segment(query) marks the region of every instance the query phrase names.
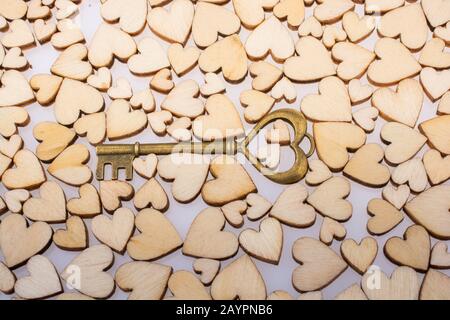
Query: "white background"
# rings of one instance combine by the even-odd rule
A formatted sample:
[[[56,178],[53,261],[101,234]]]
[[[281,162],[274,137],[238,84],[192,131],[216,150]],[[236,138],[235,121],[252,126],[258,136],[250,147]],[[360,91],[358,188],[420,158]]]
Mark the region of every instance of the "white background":
[[[318,238],[322,218],[318,213],[315,225],[306,229],[297,229],[283,225],[283,252],[278,266],[253,259],[264,278],[268,295],[275,290],[285,290],[295,297],[299,295],[292,286],[291,279],[292,271],[299,265],[292,258],[291,249],[293,242],[300,237],[307,236]],[[352,238],[359,242],[364,237],[368,235],[366,225],[369,216],[366,209],[369,200],[381,197],[381,189],[368,188],[352,181],[352,190],[348,199],[353,205],[353,217],[344,224],[347,230],[347,239]],[[165,214],[184,239],[194,217],[207,206],[200,197],[188,204],[177,203],[171,196],[170,185],[157,177],[169,196],[170,206]],[[26,73],[27,78],[38,73],[48,73],[53,62],[60,54],[48,43],[24,51],[32,67]],[[76,23],[80,25],[89,44],[97,27],[102,21],[99,8],[100,0],[83,0],[80,6],[80,12],[75,18]],[[37,145],[32,135],[32,128],[41,121],[55,121],[52,106],[42,107],[36,103],[26,107],[30,115],[31,121],[27,127],[20,128],[20,134],[24,139],[26,148],[34,151]],[[392,231],[382,237],[375,237],[379,245],[378,254],[374,264],[380,267],[385,273],[390,274],[396,266],[388,261],[383,253],[383,247],[386,240],[394,236],[402,236],[407,227],[414,223],[405,215],[405,219]],[[248,163],[245,166],[258,188],[259,193],[274,202],[284,187],[267,180]],[[361,276],[349,267],[340,277],[323,290],[324,298],[331,299],[351,284],[360,282]],[[112,68],[113,79],[123,76],[131,82],[134,91],[140,91],[148,86],[151,77],[137,77],[131,74],[126,65],[116,60]],[[78,253],[60,250],[53,243],[44,255],[51,259],[60,273]],[[172,266],[174,271],[183,269],[192,271],[193,258],[184,256],[178,250],[157,261]],[[244,109],[239,102],[239,94],[243,91],[251,88],[251,76],[247,77],[242,83],[232,85],[226,82],[226,93],[232,100],[242,115]],[[317,93],[318,83],[296,85],[298,96],[296,101],[289,105],[283,101],[276,104],[273,110],[284,107],[299,109],[300,100],[307,94]],[[148,127],[142,134],[122,142],[151,142],[172,141],[168,138],[159,138]],[[429,99],[425,98],[419,123],[436,115],[437,104],[431,103]],[[379,137],[379,132],[385,121],[379,117],[375,131],[367,135],[367,142],[375,142],[384,146]],[[112,276],[120,265],[131,260],[128,256],[115,253],[114,265],[108,271]],[[225,230],[233,232],[237,235],[247,227],[258,229],[259,222],[250,222],[245,217],[245,225],[237,230],[226,223]],[[203,75],[197,67],[186,75],[182,79],[195,79],[200,85],[204,83]],[[95,174],[95,149],[88,144],[85,138],[79,138],[77,142],[89,146],[91,157],[89,164]],[[151,33],[147,25],[145,31],[134,38],[138,41],[147,36],[155,37],[166,49],[169,44]],[[78,196],[78,189],[61,183],[68,199]],[[361,43],[372,51],[377,36],[375,31],[369,38]],[[132,183],[136,190],[143,184],[144,180],[135,174]],[[124,299],[128,295],[117,288],[112,299]],[[22,267],[14,270],[15,275],[19,278],[27,274],[26,268]],[[240,34],[243,43],[250,32],[242,28]],[[290,159],[289,149],[283,150],[283,163]],[[338,253],[341,242],[334,240],[331,247]],[[222,262],[222,268],[244,252],[240,249],[236,257]],[[158,107],[164,96],[154,92]],[[354,107],[354,111],[369,106],[370,101]],[[90,231],[90,246],[98,243]],[[11,298],[15,295],[4,295],[0,293],[0,299]],[[360,15],[364,9],[358,4],[356,10]],[[52,225],[54,230],[66,227],[62,225]],[[312,15],[312,8],[307,8],[306,16]],[[131,208],[136,212],[131,203],[124,203],[124,206]],[[421,156],[429,147],[425,146],[418,155]],[[0,195],[7,190],[0,184]],[[90,230],[90,219],[84,220]],[[298,39],[296,32],[292,32],[293,38]],[[104,94],[107,107],[110,101]],[[173,74],[175,83],[179,82],[178,78]],[[194,46],[191,38],[188,45]],[[32,195],[38,195],[38,191],[33,191]],[[250,124],[245,124],[247,129],[251,128]],[[304,149],[308,150],[309,146],[305,144]],[[226,6],[232,8],[231,2]],[[312,126],[309,122],[309,133]],[[55,179],[47,175],[49,180]],[[97,181],[92,182],[98,187]],[[313,188],[307,187],[311,192]],[[364,76],[363,82],[367,82]],[[432,239],[433,244],[437,241]]]

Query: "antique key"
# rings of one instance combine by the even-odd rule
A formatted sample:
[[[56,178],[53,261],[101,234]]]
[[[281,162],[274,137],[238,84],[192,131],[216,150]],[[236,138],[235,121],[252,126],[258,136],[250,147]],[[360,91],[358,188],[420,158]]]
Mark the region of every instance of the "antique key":
[[[126,169],[126,179],[131,181],[133,174],[133,170],[132,163],[135,157],[151,154],[164,155],[175,153],[218,154],[236,155],[238,153],[242,153],[252,163],[254,167],[269,179],[280,184],[291,184],[299,181],[304,177],[308,169],[307,157],[311,156],[315,149],[314,141],[311,135],[306,132],[307,124],[305,117],[299,111],[291,109],[280,109],[267,115],[257,123],[250,133],[241,141],[234,140],[228,141],[198,142],[164,143],[146,144],[134,143],[136,144],[115,144],[101,145],[97,146],[98,163],[96,175],[98,180],[104,180],[104,167],[108,164],[112,166],[112,180],[118,179],[118,173],[119,169]],[[293,127],[294,137],[289,146],[294,151],[295,159],[293,165],[289,170],[282,172],[278,172],[265,167],[255,156],[251,154],[248,148],[249,144],[262,128],[278,119],[286,121]],[[306,155],[299,145],[305,135],[310,143],[310,150]]]

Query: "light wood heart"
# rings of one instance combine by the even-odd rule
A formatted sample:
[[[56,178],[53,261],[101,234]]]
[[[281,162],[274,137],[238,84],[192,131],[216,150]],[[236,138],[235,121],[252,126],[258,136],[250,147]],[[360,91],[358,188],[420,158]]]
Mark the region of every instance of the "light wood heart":
[[[368,271],[363,277],[361,281],[361,286],[364,292],[370,300],[417,300],[419,295],[420,283],[416,272],[411,268],[402,266],[395,269],[390,278],[387,277],[384,272],[377,268]]]
[[[346,12],[352,10],[355,4],[349,0],[327,0],[329,1],[324,1],[319,4],[314,10],[314,15],[317,19],[319,21],[323,23],[330,23],[335,22],[341,18]]]
[[[42,105],[47,105],[53,102],[59,90],[63,80],[63,78],[57,76],[45,74],[38,74],[33,76],[30,80],[30,85],[33,90],[37,91],[35,94],[37,102]]]
[[[353,104],[357,104],[362,102],[368,99],[372,96],[373,92],[374,89],[369,84],[363,85],[361,84],[360,80],[356,79],[352,79],[349,83],[348,86],[349,96],[352,103]]]
[[[57,59],[53,64],[50,69],[53,74],[66,78],[82,81],[86,80],[92,72],[92,66],[88,61],[84,61],[88,54],[88,49],[82,44],[74,44],[63,51]]]
[[[168,207],[169,203],[166,192],[155,178],[152,178],[145,183],[139,188],[134,197],[133,202],[137,209],[142,209],[150,206],[157,210],[165,211]]]
[[[419,298],[422,300],[450,300],[450,290],[448,289],[450,284],[450,278],[445,274],[434,269],[430,269],[425,276],[422,285]]]
[[[323,123],[315,123],[313,126],[314,138],[319,158],[332,170],[340,170],[347,164],[349,157],[347,150],[356,150],[364,144],[366,140],[366,135],[363,130],[354,124],[334,122],[325,122]]]
[[[173,295],[173,299],[190,300],[211,300],[211,296],[200,280],[192,273],[184,270],[180,270],[173,273],[169,279],[168,283],[168,287]]]
[[[399,210],[403,208],[408,199],[410,194],[410,190],[408,186],[406,185],[401,185],[396,188],[392,185],[388,185],[383,189],[382,194],[383,198],[390,203]]]
[[[423,0],[422,7],[427,19],[432,26],[435,27],[443,24],[450,19],[450,16],[449,12],[450,6],[447,1],[443,1]]]
[[[66,211],[66,200],[64,192],[60,185],[53,181],[48,181],[40,186],[40,194],[41,198],[34,197],[28,200],[24,203],[23,210],[25,216],[34,221],[43,221],[52,223],[65,221],[67,216]]]
[[[121,29],[130,34],[136,34],[140,32],[144,27],[146,22],[147,14],[147,2],[144,0],[133,0],[129,2],[125,0],[115,0],[102,3],[101,10],[101,14],[104,19],[109,22],[116,22],[118,19]]]
[[[328,245],[332,245],[333,239],[336,239],[340,241],[344,239],[346,235],[347,232],[344,226],[338,222],[334,220],[327,217],[325,217],[322,222],[321,229],[320,227],[319,240]]]
[[[31,151],[23,149],[18,151],[14,157],[13,161],[16,167],[7,170],[3,173],[2,178],[2,184],[9,189],[33,189],[39,186],[46,181],[46,177],[42,167],[39,161],[35,155]]]
[[[419,58],[419,63],[424,66],[436,68],[438,69],[442,69],[450,67],[450,54],[444,51],[446,45],[444,40],[438,38],[434,38],[427,42],[422,51]]]
[[[200,91],[203,97],[208,97],[215,94],[222,93],[227,90],[226,89],[225,85],[220,77],[215,73],[206,73],[205,76],[204,81],[205,79],[205,84],[200,87]]]
[[[273,107],[275,103],[275,99],[268,95],[262,92],[255,90],[249,90],[241,92],[240,96],[240,100],[241,104],[245,107],[244,116],[245,120],[249,123],[255,123],[268,113]]]
[[[100,67],[94,74],[90,75],[87,79],[87,83],[93,87],[101,91],[107,91],[111,86],[112,82],[112,78],[111,71],[106,67]]]
[[[304,2],[300,1],[290,0],[281,0],[274,8],[274,15],[281,19],[286,18],[289,26],[294,29],[298,28],[298,27],[304,19],[305,11],[305,7]]]
[[[0,12],[2,16],[9,20],[18,19],[24,17],[27,11],[27,5],[25,1],[21,0],[5,0],[0,6]]]
[[[434,245],[432,249],[430,262],[430,266],[437,268],[441,268],[445,269],[450,267],[450,253],[448,252],[448,248],[446,243],[442,241],[439,241]]]
[[[69,146],[75,139],[76,135],[74,131],[57,123],[51,122],[42,122],[34,127],[33,131],[33,135],[35,139],[42,142],[36,147],[36,154],[39,159],[44,162],[53,160],[55,158]]]
[[[425,228],[419,225],[413,225],[408,228],[405,233],[403,238],[395,237],[390,238],[386,243],[384,249],[386,255],[390,260],[399,265],[403,265],[411,267],[419,271],[425,271],[428,269],[430,256],[430,238]]]
[[[375,59],[375,54],[371,51],[363,47],[353,43],[349,42],[340,42],[333,46],[332,51],[332,55],[334,59],[340,62],[337,68],[337,73],[338,77],[345,81],[348,81],[355,78],[358,78],[364,74],[372,61]]]
[[[183,247],[183,254],[198,257],[214,259],[224,259],[233,256],[237,251],[239,246],[237,237],[233,233],[222,231],[225,225],[225,219],[219,208],[209,208],[200,212],[194,220],[189,229]]]
[[[343,259],[325,244],[313,238],[303,237],[296,240],[292,248],[292,254],[295,260],[302,265],[293,270],[292,281],[295,288],[300,291],[311,291],[318,290],[326,286],[339,276],[347,267],[347,265]]]
[[[394,122],[390,122],[385,124],[382,128],[380,135],[383,140],[389,144],[386,148],[385,153],[385,157],[388,162],[394,164],[400,164],[410,159],[418,152],[419,152],[427,140],[425,136],[421,134],[417,131],[403,124]]]
[[[401,164],[395,168],[392,174],[392,181],[399,185],[407,183],[413,192],[420,192],[424,191],[427,185],[427,174],[423,163],[420,158],[413,158]]]
[[[17,133],[17,126],[21,126],[25,125],[29,121],[29,117],[28,112],[21,107],[2,107],[0,110],[0,135],[6,138],[10,137]]]
[[[336,67],[332,60],[331,55],[320,41],[315,38],[310,36],[300,38],[296,45],[296,52],[300,55],[298,56],[289,58],[285,61],[283,69],[286,76],[292,80],[297,81],[312,81],[322,79],[322,78],[336,74]]]
[[[170,66],[170,63],[167,54],[163,48],[155,39],[151,38],[143,38],[138,44],[137,49],[139,52],[131,57],[128,61],[128,66],[131,72],[138,75],[142,75],[151,74]]]
[[[319,212],[323,215],[339,221],[346,221],[351,217],[353,209],[352,204],[348,201],[344,199],[350,194],[351,186],[348,180],[342,177],[334,177],[319,185],[312,194],[308,196],[307,201],[310,204]]]
[[[114,291],[114,278],[105,271],[112,265],[114,258],[112,250],[108,247],[104,245],[95,245],[84,250],[69,263],[64,270],[61,275],[68,285],[85,295],[95,298],[106,298]]]
[[[388,167],[380,163],[383,159],[384,155],[384,149],[377,144],[371,143],[372,144],[367,144],[360,148],[348,162],[343,171],[347,175],[360,183],[371,186],[376,187],[384,186],[390,180],[390,172]]]
[[[276,218],[267,218],[261,221],[259,232],[252,229],[247,229],[241,232],[239,236],[239,244],[247,253],[256,258],[261,260],[275,264],[278,264],[280,259],[283,245],[283,233],[281,224]]]
[[[378,246],[377,241],[373,238],[368,236],[362,239],[359,244],[355,240],[351,239],[347,239],[342,242],[341,247],[341,254],[345,261],[356,271],[361,274],[364,274],[369,268],[371,266],[377,255],[378,250]]]
[[[29,199],[30,195],[29,191],[24,189],[16,189],[5,192],[3,196],[4,200],[4,203],[9,211],[13,213],[21,213],[22,211],[22,203]]]
[[[259,219],[269,212],[269,211],[272,207],[272,203],[262,196],[256,193],[252,193],[248,195],[247,195],[246,199],[248,207],[246,212],[247,218],[253,221],[253,220],[257,220]]]
[[[155,110],[156,106],[155,100],[152,91],[149,89],[144,89],[144,90],[137,92],[134,93],[130,100],[130,105],[131,105],[133,109],[139,109],[141,108],[147,113],[153,112]]]
[[[450,208],[450,186],[446,185],[441,185],[439,186],[431,187],[407,203],[404,207],[405,211],[412,220],[426,228],[431,235],[440,239],[450,239],[450,216],[448,212]]]
[[[308,196],[308,191],[302,184],[296,184],[286,188],[279,196],[269,213],[270,216],[275,218],[288,225],[299,228],[311,226],[315,221],[316,217],[316,213],[313,207],[305,203]]]
[[[183,46],[177,43],[171,45],[168,50],[167,54],[171,65],[173,69],[178,76],[182,76],[189,71],[196,65],[200,55],[200,51],[195,47],[187,47],[183,48]]]
[[[186,80],[176,85],[170,92],[164,100],[161,105],[161,110],[166,110],[170,112],[174,115],[180,117],[188,117],[191,119],[195,119],[200,115],[204,113],[204,106],[202,101],[197,98],[199,94],[200,89],[196,81],[192,80]]]
[[[153,209],[144,209],[137,214],[135,220],[135,226],[141,233],[131,238],[127,245],[127,252],[134,260],[152,260],[166,255],[177,249],[183,245],[183,241],[175,228],[169,220],[160,212]]]
[[[141,176],[148,179],[154,177],[156,170],[158,162],[158,159],[155,154],[150,154],[145,157],[145,159],[139,158],[135,158],[133,161],[133,167],[136,172]]]
[[[76,121],[74,125],[74,129],[79,136],[86,136],[87,140],[93,145],[96,145],[100,143],[105,140],[106,134],[106,113],[102,112],[97,113],[93,113],[88,115],[85,115]]]
[[[27,68],[29,64],[27,59],[23,54],[21,49],[16,47],[15,48],[11,48],[6,54],[4,57],[2,65],[5,69],[11,69],[22,70]]]
[[[93,234],[98,240],[117,252],[123,252],[134,230],[134,213],[127,208],[119,208],[114,213],[112,219],[105,215],[99,215],[93,218],[91,225]]]
[[[173,83],[172,78],[171,71],[168,69],[162,69],[156,73],[150,82],[150,87],[155,90],[162,93],[167,93],[172,90],[174,86],[174,81]]]
[[[208,2],[201,2],[197,4],[193,21],[192,28],[193,39],[198,46],[203,48],[211,45],[217,41],[219,35],[228,36],[239,31],[241,23],[239,19],[234,12],[228,10],[221,6],[213,4]]]
[[[53,238],[54,243],[59,247],[65,250],[80,250],[85,249],[88,245],[88,235],[86,227],[83,221],[79,216],[73,216],[68,218],[66,222],[67,230],[59,229],[54,233]]]
[[[421,70],[420,77],[420,81],[428,97],[433,101],[437,100],[443,95],[450,89],[450,70],[446,69],[447,70],[438,71],[429,67],[427,67]]]
[[[309,161],[309,171],[306,175],[305,180],[309,185],[318,185],[329,179],[333,176],[332,172],[329,169],[321,160],[316,159]]]
[[[388,88],[382,88],[378,89],[373,93],[372,100],[372,105],[380,111],[381,116],[390,121],[396,121],[414,128],[422,107],[423,101],[423,91],[419,83],[412,79],[407,79],[400,82],[395,92]]]
[[[244,26],[249,29],[253,29],[259,25],[265,18],[265,10],[269,10],[273,8],[279,2],[276,0],[259,0],[253,1],[237,0],[233,0],[233,4],[234,10]]]
[[[80,116],[80,112],[88,114],[95,113],[99,111],[103,108],[104,102],[103,98],[99,91],[92,87],[84,83],[69,79],[65,79],[62,84],[60,89],[56,97],[54,110],[56,119],[61,125],[69,125],[75,123]]]
[[[444,182],[450,178],[450,155],[443,158],[437,150],[431,149],[424,154],[423,160],[424,166],[431,184],[435,185]]]
[[[195,11],[194,6],[189,0],[175,0],[172,4],[169,11],[168,11],[161,7],[154,8],[148,13],[147,21],[152,31],[163,39],[164,39],[170,42],[177,42],[183,44],[185,43],[189,35],[191,28]]]
[[[242,200],[237,200],[226,204],[220,208],[225,218],[229,224],[236,228],[240,228],[244,224],[244,220],[243,216],[246,212],[247,208],[247,204],[246,201]]]
[[[29,227],[27,227],[27,223],[24,217],[18,214],[11,214],[3,219],[0,230],[0,244],[7,267],[12,268],[26,261],[31,257],[42,251],[47,245],[51,239],[53,230],[46,222],[35,222]]]
[[[257,91],[266,92],[268,91],[282,78],[283,74],[282,70],[270,63],[265,61],[258,61],[252,63],[249,67],[249,71],[251,76],[255,78],[252,81],[252,88]]]
[[[132,185],[125,181],[111,180],[109,181],[101,181],[100,184],[99,193],[102,205],[108,212],[112,212],[121,206],[121,200],[127,201],[133,198],[134,194],[134,189]]]
[[[119,29],[107,23],[102,23],[96,31],[90,43],[88,57],[90,63],[97,68],[109,66],[111,65],[115,57],[123,61],[128,60],[137,50],[136,44],[131,36]]]
[[[196,259],[193,264],[193,268],[195,272],[201,274],[200,279],[201,282],[205,285],[210,285],[218,273],[219,273],[221,264],[220,261],[215,260],[211,259],[199,258],[201,259]]]
[[[133,95],[133,91],[131,86],[129,82],[126,78],[122,77],[118,77],[120,78],[115,79],[113,84],[107,91],[108,96],[113,100],[122,99],[124,99],[129,100]]]
[[[357,13],[352,11],[348,11],[350,12],[345,13],[343,17],[342,22],[343,28],[347,34],[348,38],[354,43],[356,43],[362,40],[367,37],[372,33],[376,26],[375,22],[375,18],[371,16],[364,16],[360,18]]]
[[[201,70],[205,72],[215,72],[221,70],[225,79],[230,82],[240,82],[247,74],[248,67],[247,66],[247,55],[244,47],[238,35],[231,35],[211,45],[201,53],[198,63]]]
[[[109,107],[106,112],[106,127],[107,137],[110,139],[120,139],[138,134],[140,132],[147,126],[148,120],[146,115],[143,110],[137,110],[131,111],[131,109],[128,101],[122,99],[118,99],[113,101]]]
[[[30,102],[34,100],[34,94],[27,80],[22,73],[16,70],[9,70],[4,72],[1,78],[0,97],[0,107],[20,105]]]
[[[323,28],[319,21],[313,16],[310,16],[305,19],[305,21],[299,26],[298,31],[299,35],[303,37],[305,36],[309,36],[310,35],[318,39],[323,36]]]
[[[379,59],[372,62],[368,69],[367,75],[370,80],[379,85],[384,85],[393,84],[417,74],[420,72],[421,68],[420,64],[415,59],[407,48],[402,43],[390,38],[380,38],[375,45],[375,53]]]
[[[211,205],[223,205],[229,202],[245,198],[248,194],[258,191],[251,178],[243,167],[237,161],[233,156],[219,156],[212,160],[210,167],[210,171],[215,179],[207,181],[204,185],[201,192],[204,201]]]
[[[55,158],[48,168],[49,173],[60,180],[70,185],[76,186],[80,186],[90,181],[92,177],[92,172],[89,167],[85,164],[89,159],[90,155],[88,149],[83,145],[79,144],[75,144],[66,149]]]
[[[264,280],[256,266],[250,257],[244,254],[239,258],[229,264],[217,275],[212,284],[211,289],[211,295],[214,300],[229,300],[238,298],[240,300],[262,300],[266,299],[266,288]]]
[[[27,269],[30,275],[26,277],[21,278],[16,281],[14,288],[15,293],[20,297],[24,299],[39,299],[51,296],[60,293],[63,289],[57,272],[51,261],[47,258],[41,255],[36,255],[27,262]]]
[[[434,148],[446,155],[450,155],[450,119],[450,115],[442,115],[423,122],[419,126],[419,128],[428,139],[429,144]]]
[[[319,95],[308,95],[304,97],[301,103],[301,111],[310,119],[316,121],[339,121],[350,122],[352,118],[351,108],[351,104],[347,89],[343,81],[336,77],[328,77],[320,81],[319,86]]]
[[[115,275],[115,281],[120,288],[126,292],[131,291],[128,297],[128,300],[157,300],[162,299],[166,290],[168,280],[172,272],[172,267],[156,263],[152,263],[140,261],[132,261],[124,264],[120,266]]]
[[[74,198],[70,199],[67,203],[67,209],[72,215],[76,215],[81,217],[85,217],[87,218],[95,216],[101,213],[102,208],[97,190],[93,185],[89,184],[83,184],[79,189],[79,198]]]
[[[19,47],[23,48],[34,45],[35,41],[34,37],[28,25],[24,20],[17,19],[9,22],[9,32],[3,35],[1,42],[4,47],[8,48]]]
[[[65,19],[58,21],[56,26],[59,32],[54,33],[51,37],[50,41],[53,46],[57,49],[64,49],[74,44],[79,43],[85,41],[85,38],[81,29],[81,28],[70,19]]]
[[[369,214],[372,216],[367,223],[367,228],[370,233],[377,235],[381,235],[391,230],[400,223],[403,219],[403,214],[387,201],[380,199],[372,199],[368,204],[367,209]]]
[[[278,81],[272,89],[271,91],[271,95],[276,101],[280,101],[283,99],[288,103],[294,103],[297,97],[297,92],[295,86],[288,78],[284,77],[282,79]]]

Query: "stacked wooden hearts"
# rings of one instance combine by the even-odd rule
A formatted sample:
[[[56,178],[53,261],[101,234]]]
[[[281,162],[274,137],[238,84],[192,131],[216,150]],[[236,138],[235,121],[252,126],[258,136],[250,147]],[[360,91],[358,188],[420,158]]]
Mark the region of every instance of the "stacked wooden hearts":
[[[447,250],[450,228],[450,0],[393,1],[309,0],[165,0],[0,0],[0,297],[23,299],[99,299],[122,297],[129,291],[128,299],[292,299],[296,289],[300,299],[450,299],[450,254]],[[268,181],[255,183],[238,157],[177,154],[159,158],[154,154],[133,161],[138,178],[130,182],[118,180],[95,181],[92,172],[95,144],[133,137],[141,142],[158,141],[167,134],[172,141],[211,140],[239,137],[269,112],[282,107],[299,109],[309,121],[318,153],[310,161],[306,181],[282,188]],[[267,128],[256,156],[269,167],[276,168],[282,159],[279,147],[290,144],[290,128],[279,120]],[[92,21],[93,37],[87,37],[91,22],[80,26],[78,16],[83,10],[98,10],[99,21]],[[169,255],[192,262],[192,270],[182,270],[156,260]],[[31,65],[36,58],[47,61],[49,52],[56,54],[45,73],[35,73]],[[330,290],[326,287],[339,277],[356,279],[351,286]],[[277,265],[298,262],[291,275],[276,272]],[[201,209],[189,217],[189,203],[197,198]],[[384,256],[397,267],[389,275],[378,264],[387,265]],[[367,212],[353,210],[360,206],[363,192],[371,198],[362,205]],[[308,236],[298,237],[300,230],[312,227]],[[40,113],[49,115],[46,121],[39,121]],[[193,80],[201,74],[204,84]],[[292,280],[292,286],[278,287]],[[285,276],[292,279],[272,281]]]

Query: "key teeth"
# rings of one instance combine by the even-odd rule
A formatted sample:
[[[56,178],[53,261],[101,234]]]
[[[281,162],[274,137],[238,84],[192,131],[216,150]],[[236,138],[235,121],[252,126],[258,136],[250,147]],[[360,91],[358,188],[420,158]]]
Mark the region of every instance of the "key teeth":
[[[123,168],[126,172],[126,180],[131,180],[133,176],[133,169],[132,164],[134,157],[133,155],[110,155],[106,156],[100,155],[98,157],[97,171],[96,174],[99,181],[104,179],[105,165],[111,165],[112,173],[112,177],[111,175],[112,180],[117,180],[119,176],[119,170]]]
[[[98,156],[98,160],[96,172],[96,177],[98,181],[104,180],[104,171],[106,163],[105,162],[103,158],[104,157]]]

